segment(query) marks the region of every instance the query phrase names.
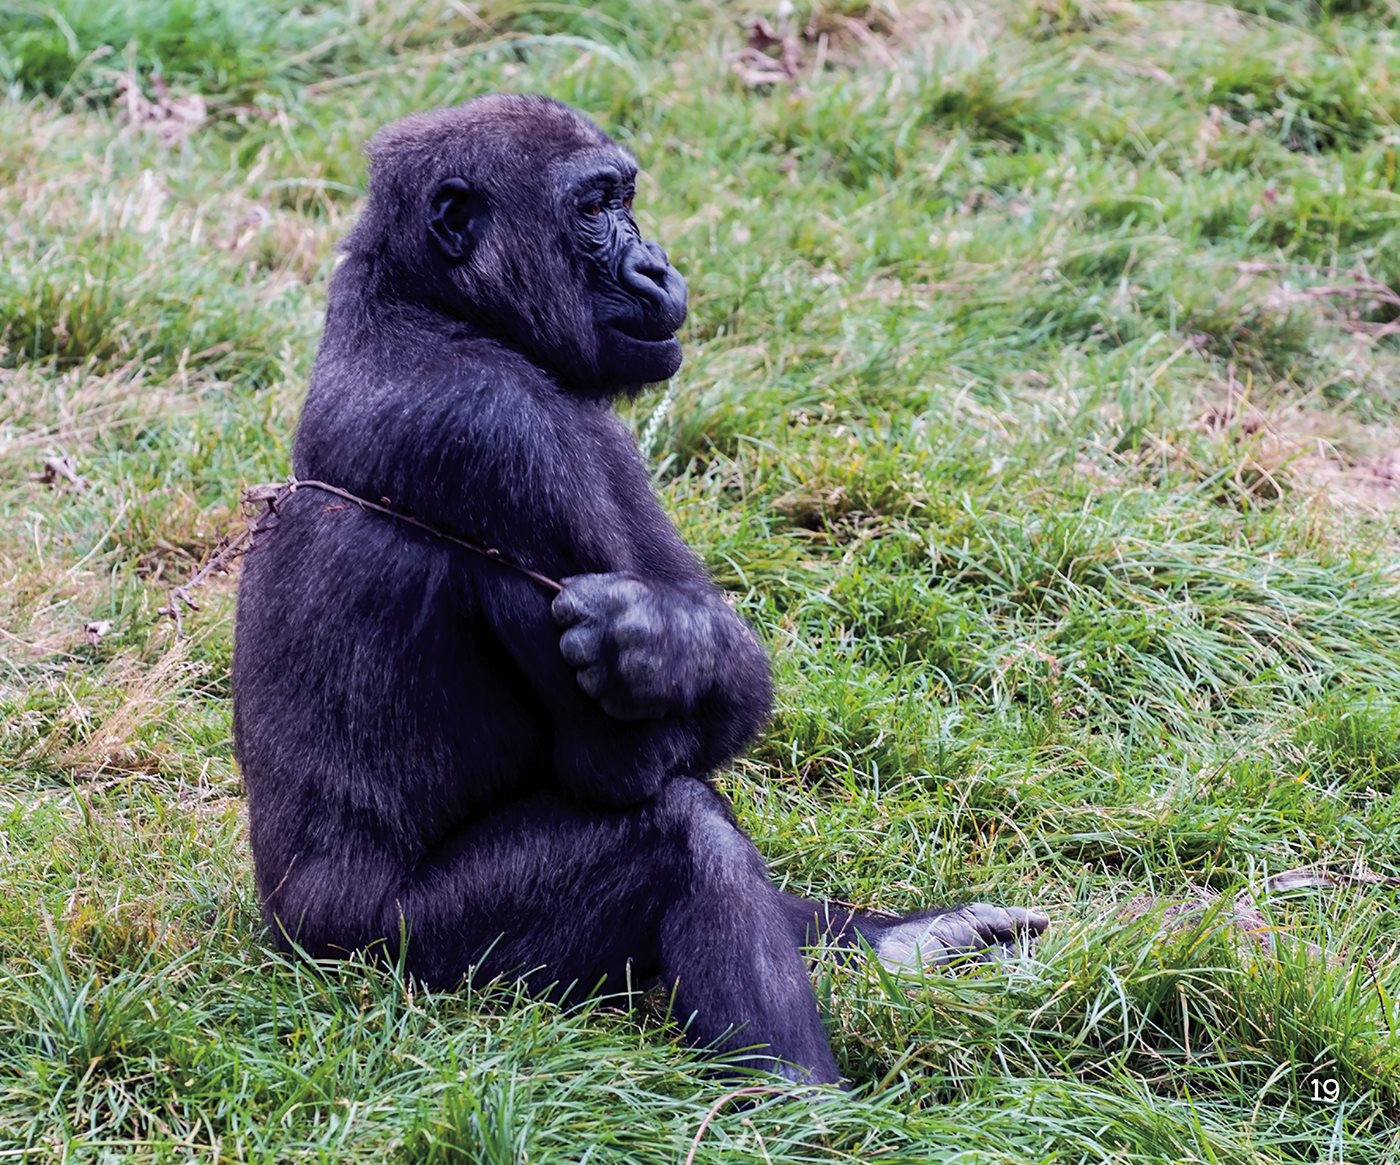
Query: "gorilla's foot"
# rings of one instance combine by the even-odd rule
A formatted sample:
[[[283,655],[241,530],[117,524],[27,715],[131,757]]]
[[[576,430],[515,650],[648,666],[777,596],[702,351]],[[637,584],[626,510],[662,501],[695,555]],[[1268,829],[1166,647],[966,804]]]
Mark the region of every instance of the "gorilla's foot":
[[[915,970],[928,965],[943,965],[965,957],[986,961],[992,961],[1023,949],[1047,928],[1049,920],[1043,912],[1017,907],[1002,907],[984,903],[971,903],[957,907],[915,915],[895,923],[880,933],[872,944],[875,954],[885,966],[892,971]]]

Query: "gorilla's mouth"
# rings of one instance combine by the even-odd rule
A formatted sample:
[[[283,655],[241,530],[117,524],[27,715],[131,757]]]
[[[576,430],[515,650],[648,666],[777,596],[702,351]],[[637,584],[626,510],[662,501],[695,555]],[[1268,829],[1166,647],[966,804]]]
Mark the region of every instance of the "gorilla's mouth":
[[[619,322],[609,324],[613,331],[630,341],[643,345],[662,345],[674,342],[676,329],[668,329],[661,325],[650,328],[645,328],[635,321]]]
[[[636,385],[655,383],[668,379],[676,373],[682,363],[682,344],[672,330],[661,326],[661,321],[632,318],[607,323],[607,334],[603,339],[601,355],[603,378],[609,384]]]

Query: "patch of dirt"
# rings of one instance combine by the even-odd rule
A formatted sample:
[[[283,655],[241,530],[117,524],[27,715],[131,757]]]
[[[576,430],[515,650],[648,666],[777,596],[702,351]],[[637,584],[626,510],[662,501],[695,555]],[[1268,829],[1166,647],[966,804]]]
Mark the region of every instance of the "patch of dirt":
[[[1384,441],[1373,435],[1379,451],[1346,457],[1339,454],[1336,446],[1320,437],[1315,439],[1313,450],[1300,456],[1293,467],[1294,476],[1304,486],[1331,504],[1364,513],[1383,515],[1400,509],[1400,430],[1387,428]]]
[[[1265,410],[1253,403],[1231,370],[1225,388],[1224,399],[1207,405],[1198,422],[1207,431],[1218,432],[1241,447],[1242,464],[1280,484],[1285,483],[1329,505],[1364,515],[1383,516],[1400,510],[1400,425],[1366,424],[1345,414],[1300,401]]]
[[[1003,22],[985,7],[940,3],[896,4],[881,0],[865,4],[816,6],[804,22],[798,18],[791,0],[782,0],[772,18],[757,16],[746,21],[746,46],[731,57],[731,68],[746,85],[756,88],[785,85],[800,89],[802,76],[838,69],[889,68],[916,48],[923,53],[952,52],[967,65],[984,56],[1003,29]]]
[[[1266,908],[1267,901],[1297,890],[1316,890],[1336,897],[1351,887],[1366,886],[1398,887],[1400,880],[1375,873],[1359,862],[1351,871],[1299,868],[1267,877],[1259,885],[1240,890],[1231,903],[1216,891],[1204,887],[1184,898],[1156,895],[1135,898],[1122,907],[1120,916],[1133,919],[1160,914],[1160,933],[1162,937],[1206,923],[1214,911],[1212,926],[1232,929],[1242,946],[1257,948],[1259,954],[1277,954],[1284,944],[1299,944],[1315,959],[1339,962],[1338,956],[1324,951],[1314,943],[1295,937],[1276,918],[1276,910]]]

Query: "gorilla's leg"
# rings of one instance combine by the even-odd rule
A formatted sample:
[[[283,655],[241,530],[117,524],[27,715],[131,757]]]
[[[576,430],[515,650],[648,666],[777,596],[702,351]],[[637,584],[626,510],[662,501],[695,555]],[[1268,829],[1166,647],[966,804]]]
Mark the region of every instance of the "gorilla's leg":
[[[823,942],[838,949],[855,950],[864,942],[890,970],[913,970],[922,966],[946,964],[965,957],[993,959],[1015,951],[1046,929],[1049,919],[1041,912],[1018,907],[1002,907],[986,903],[975,903],[927,910],[901,917],[884,917],[851,910],[832,904],[786,895],[785,908],[801,946],[814,946]]]
[[[673,992],[674,1014],[687,1025],[690,1041],[726,1053],[755,1048],[743,1061],[805,1082],[832,1083],[841,1080],[823,1028],[810,978],[782,894],[769,882],[760,854],[733,822],[723,799],[698,779],[672,780],[655,799],[633,809],[594,812],[550,796],[498,811],[387,896],[379,927],[387,938],[399,933],[400,917],[409,932],[406,966],[429,983],[450,988],[474,965],[478,978],[520,974],[539,992],[614,990],[657,979]]]
[[[762,1049],[744,1058],[749,1062],[802,1082],[835,1083],[841,1079],[824,1030],[807,967],[798,947],[784,896],[769,880],[764,861],[747,836],[734,824],[726,803],[703,782],[686,779],[671,782],[661,799],[669,828],[688,838],[689,867],[684,893],[674,901],[663,922],[660,947],[662,983],[674,983],[677,1008],[694,1041],[726,1051],[752,1047]]]

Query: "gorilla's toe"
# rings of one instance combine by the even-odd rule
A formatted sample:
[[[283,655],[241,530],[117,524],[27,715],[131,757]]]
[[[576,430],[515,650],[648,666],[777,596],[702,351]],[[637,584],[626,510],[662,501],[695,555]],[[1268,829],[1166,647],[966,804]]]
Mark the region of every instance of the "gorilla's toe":
[[[911,917],[892,926],[881,935],[874,945],[876,956],[890,970],[912,970],[929,965],[943,965],[967,957],[983,961],[993,961],[1019,952],[1048,927],[1049,919],[1043,912],[1019,907],[1003,907],[985,903],[972,903],[961,906]]]

